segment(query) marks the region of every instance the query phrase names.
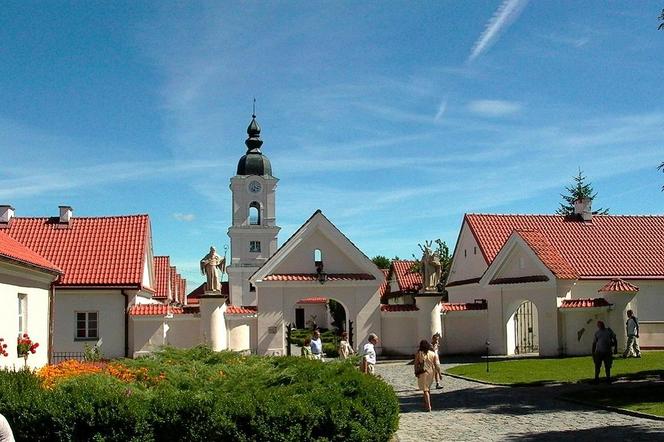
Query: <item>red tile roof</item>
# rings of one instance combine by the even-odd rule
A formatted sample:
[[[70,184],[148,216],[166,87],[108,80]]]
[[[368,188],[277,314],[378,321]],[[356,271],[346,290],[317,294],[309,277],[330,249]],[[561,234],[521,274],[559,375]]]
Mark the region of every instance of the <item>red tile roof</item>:
[[[177,279],[178,278],[177,271],[175,266],[170,266],[169,280],[170,284],[171,292],[171,300],[178,303],[179,297],[179,283]]]
[[[148,215],[83,218],[72,218],[69,224],[61,224],[58,218],[29,218],[15,217],[2,230],[10,236],[58,267],[64,272],[57,284],[63,286],[76,286],[81,285],[122,287],[127,286],[141,288],[144,264],[150,231]]]
[[[541,232],[533,230],[516,230],[516,233],[520,235],[524,240],[536,254],[545,266],[559,279],[578,279],[578,274],[560,254],[557,250]]]
[[[418,292],[422,286],[422,278],[420,273],[411,271],[411,269],[416,262],[411,260],[401,260],[397,261],[393,261],[392,264],[398,285],[401,292]]]
[[[186,300],[186,279],[180,277],[180,290],[181,298],[180,302],[184,304]]]
[[[415,305],[393,304],[381,304],[380,309],[385,312],[400,312],[415,311],[419,311],[419,308]]]
[[[205,294],[205,283],[202,283],[187,295],[187,304],[191,304],[195,305],[199,304],[200,297]],[[221,282],[221,296],[229,296],[229,287],[228,282]]]
[[[481,310],[487,310],[488,306],[486,301],[481,302],[465,303],[441,303],[443,312],[458,311]]]
[[[390,290],[390,286],[388,278],[389,276],[389,269],[380,269],[383,273],[385,278],[380,287],[379,286],[379,291],[380,299],[381,303],[387,304],[388,294],[389,296]]]
[[[550,279],[545,275],[533,275],[531,276],[517,277],[495,278],[488,283],[494,285],[507,284],[514,284],[534,282],[545,282]]]
[[[0,232],[0,256],[7,258],[13,261],[35,267],[54,273],[62,273],[62,271],[54,264],[35,252],[26,247],[14,239],[5,234]]]
[[[597,291],[599,292],[624,292],[628,293],[633,292],[637,292],[640,290],[637,286],[625,281],[621,279],[613,279]]]
[[[620,216],[598,215],[593,216],[592,222],[583,222],[556,215],[502,215],[468,214],[464,217],[477,240],[486,261],[490,264],[506,241],[514,230],[537,230],[581,278],[605,278],[610,277],[633,278],[664,278],[664,216]]]
[[[156,292],[152,297],[159,299],[167,299],[169,291],[170,269],[170,256],[155,256],[154,261],[155,287]]]
[[[304,272],[299,274],[272,274],[265,277],[263,281],[318,281],[318,274],[314,273],[305,274]],[[341,281],[364,280],[373,280],[376,278],[369,274],[337,273],[327,274],[327,281]]]
[[[136,304],[130,307],[129,314],[135,316],[164,316],[169,313],[174,314],[183,314],[184,312],[182,308],[163,304]]]
[[[589,299],[566,299],[562,301],[560,308],[584,308],[603,307],[607,307],[611,305],[606,299],[602,298],[595,298]]]
[[[226,310],[226,314],[230,314],[232,315],[236,314],[241,315],[249,315],[256,314],[257,312],[257,307],[255,306],[241,306],[229,305]]]
[[[308,297],[310,298],[305,298],[301,299],[296,303],[298,304],[326,304],[328,300],[327,298],[323,297]]]

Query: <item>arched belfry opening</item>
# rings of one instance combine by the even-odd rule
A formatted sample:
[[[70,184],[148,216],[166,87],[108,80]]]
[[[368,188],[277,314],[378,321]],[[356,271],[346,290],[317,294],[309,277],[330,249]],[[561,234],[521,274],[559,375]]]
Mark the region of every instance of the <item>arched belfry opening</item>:
[[[260,203],[255,201],[250,203],[248,210],[249,225],[261,225]]]

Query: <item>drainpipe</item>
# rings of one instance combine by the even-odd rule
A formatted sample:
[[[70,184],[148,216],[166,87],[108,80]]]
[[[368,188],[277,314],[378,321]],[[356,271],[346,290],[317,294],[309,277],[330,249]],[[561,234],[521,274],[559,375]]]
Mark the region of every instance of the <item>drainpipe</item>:
[[[123,288],[121,292],[124,298],[124,308],[125,312],[124,317],[124,357],[127,358],[129,353],[129,329],[128,325],[129,319],[129,296]]]
[[[55,281],[50,283],[49,300],[49,313],[48,336],[48,350],[47,354],[48,364],[53,364],[54,325],[55,299]]]

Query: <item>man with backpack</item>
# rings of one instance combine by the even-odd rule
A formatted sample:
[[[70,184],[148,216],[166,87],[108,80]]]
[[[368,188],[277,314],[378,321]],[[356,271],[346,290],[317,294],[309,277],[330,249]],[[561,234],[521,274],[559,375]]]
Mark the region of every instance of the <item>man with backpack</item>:
[[[632,357],[640,358],[641,356],[640,348],[638,343],[639,333],[639,325],[638,320],[633,314],[633,310],[629,310],[626,312],[628,318],[626,322],[626,330],[628,339],[625,350],[623,354],[623,358]]]

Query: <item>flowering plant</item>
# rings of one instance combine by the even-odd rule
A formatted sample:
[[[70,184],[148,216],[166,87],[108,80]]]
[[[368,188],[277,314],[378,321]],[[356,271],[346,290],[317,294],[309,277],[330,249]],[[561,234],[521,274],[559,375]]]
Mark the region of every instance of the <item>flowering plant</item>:
[[[7,344],[5,343],[3,338],[0,338],[0,356],[4,356],[7,357],[8,355],[7,350],[6,352]]]
[[[19,357],[23,357],[27,359],[30,354],[35,354],[36,350],[39,345],[38,343],[32,341],[27,333],[25,333],[17,338],[17,353]]]

